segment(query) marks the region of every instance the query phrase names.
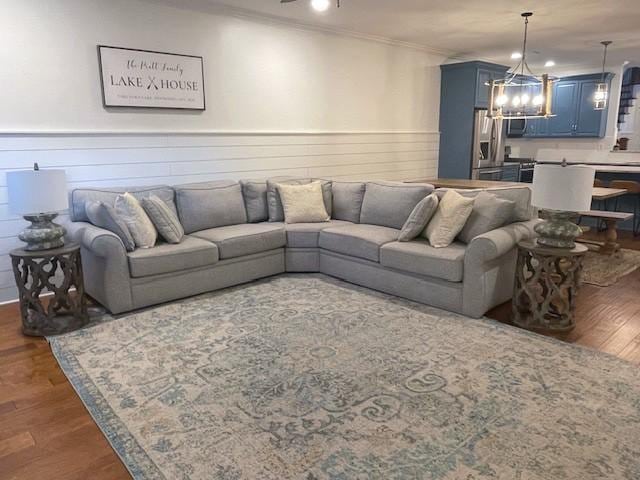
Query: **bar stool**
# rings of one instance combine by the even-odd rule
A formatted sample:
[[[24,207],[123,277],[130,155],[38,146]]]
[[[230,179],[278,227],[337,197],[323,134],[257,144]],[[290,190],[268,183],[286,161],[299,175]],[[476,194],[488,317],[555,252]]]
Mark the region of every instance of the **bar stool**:
[[[635,237],[640,234],[640,182],[623,180],[612,180],[609,185],[610,188],[626,189],[627,193],[622,197],[627,197],[632,199],[634,203],[633,232]],[[618,211],[620,197],[616,197],[615,201],[614,210]]]

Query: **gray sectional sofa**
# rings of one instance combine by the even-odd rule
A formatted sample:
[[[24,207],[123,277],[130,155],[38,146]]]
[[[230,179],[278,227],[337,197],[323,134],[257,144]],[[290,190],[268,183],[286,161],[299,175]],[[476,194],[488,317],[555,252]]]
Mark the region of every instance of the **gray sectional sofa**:
[[[66,226],[69,239],[81,244],[86,292],[115,314],[227,287],[286,272],[321,272],[353,283],[473,317],[479,317],[492,307],[508,300],[512,295],[517,241],[533,237],[534,221],[529,188],[495,189],[493,193],[516,201],[517,206],[512,223],[474,238],[469,244],[457,242],[445,248],[433,249],[425,238],[403,243],[397,241],[402,226],[416,204],[433,190],[432,185],[377,181],[363,182],[324,181],[323,198],[332,220],[324,223],[284,224],[278,216],[279,199],[271,187],[284,178],[267,181],[219,181],[177,186],[134,187],[99,189],[75,189],[70,194],[70,217]],[[117,195],[126,191],[139,198],[152,195],[160,197],[179,217],[186,235],[179,244],[158,243],[155,247],[127,252],[119,236],[88,223],[84,205],[89,201],[99,200],[112,203]],[[285,179],[290,182],[308,182],[312,179]],[[463,195],[475,195],[475,191],[464,191]]]

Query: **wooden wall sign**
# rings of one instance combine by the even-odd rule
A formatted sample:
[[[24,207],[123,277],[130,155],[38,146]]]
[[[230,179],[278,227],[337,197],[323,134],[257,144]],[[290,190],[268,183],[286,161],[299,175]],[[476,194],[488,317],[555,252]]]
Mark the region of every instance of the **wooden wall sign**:
[[[128,107],[205,110],[203,57],[99,45],[98,50],[103,102],[104,107]]]

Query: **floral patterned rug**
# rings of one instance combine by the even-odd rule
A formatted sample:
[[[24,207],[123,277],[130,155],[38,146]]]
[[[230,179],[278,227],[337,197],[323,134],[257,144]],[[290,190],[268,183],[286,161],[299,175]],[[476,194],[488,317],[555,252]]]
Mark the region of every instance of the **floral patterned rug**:
[[[582,274],[583,282],[599,286],[606,287],[613,285],[622,277],[631,273],[640,267],[640,251],[627,249],[621,249],[613,255],[603,255],[597,252],[591,251],[587,252],[583,264],[583,272]]]
[[[487,320],[474,320],[346,284],[320,275],[286,275],[162,306],[116,319],[108,318],[83,330],[49,339],[58,361],[96,421],[133,476],[139,479],[305,479],[553,480],[640,479],[640,369],[611,356],[546,338]]]

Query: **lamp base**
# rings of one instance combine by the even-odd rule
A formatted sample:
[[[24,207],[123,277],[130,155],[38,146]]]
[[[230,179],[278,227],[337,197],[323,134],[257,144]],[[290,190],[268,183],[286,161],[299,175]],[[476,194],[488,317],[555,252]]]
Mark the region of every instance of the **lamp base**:
[[[25,215],[24,219],[32,223],[18,235],[19,239],[27,243],[25,250],[30,251],[38,251],[59,248],[64,246],[64,237],[66,230],[61,226],[53,222],[53,219],[57,217],[58,213],[46,213],[35,215]]]
[[[537,243],[541,246],[564,249],[573,249],[575,246],[575,239],[582,234],[582,229],[575,223],[579,216],[577,213],[553,210],[540,210],[540,218],[546,220],[533,228],[539,236]]]

